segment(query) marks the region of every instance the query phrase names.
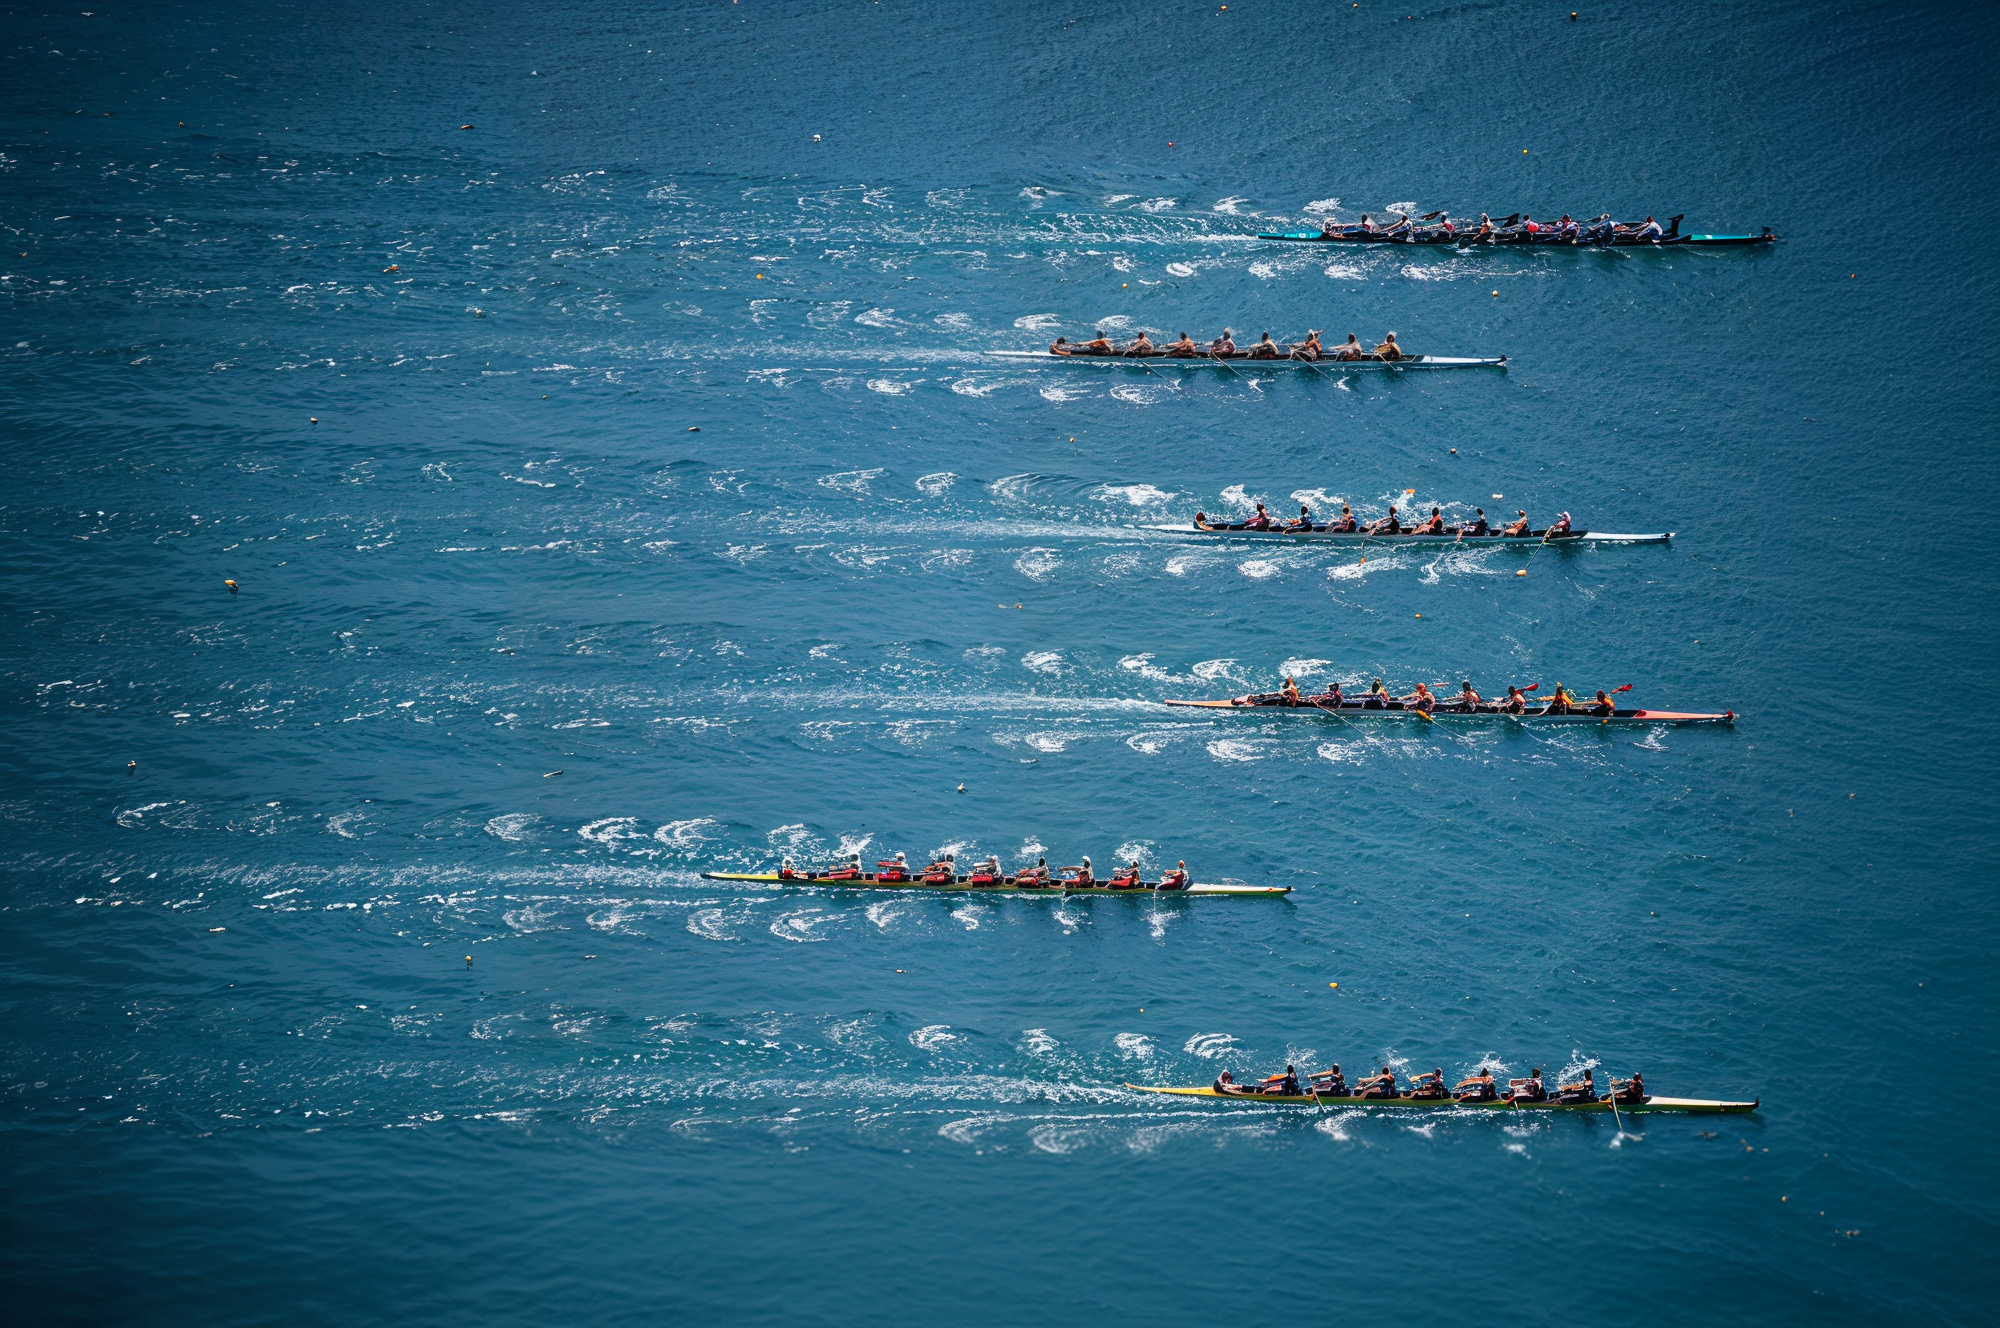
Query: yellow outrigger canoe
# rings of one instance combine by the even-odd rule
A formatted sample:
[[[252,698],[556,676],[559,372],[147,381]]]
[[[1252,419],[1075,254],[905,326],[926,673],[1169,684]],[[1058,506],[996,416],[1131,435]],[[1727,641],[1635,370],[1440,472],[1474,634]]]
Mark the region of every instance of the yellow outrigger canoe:
[[[1515,1110],[1545,1110],[1611,1113],[1612,1102],[1608,1099],[1580,1103],[1491,1101],[1462,1102],[1449,1098],[1416,1099],[1313,1096],[1306,1095],[1222,1094],[1209,1087],[1144,1086],[1127,1083],[1123,1087],[1134,1092],[1215,1100],[1248,1105],[1295,1105],[1349,1108]],[[1744,1114],[1758,1111],[1761,1099],[1744,1102],[1717,1101],[1649,1095],[1639,1102],[1617,1102],[1618,1111],[1626,1113]]]
[[[887,879],[876,873],[835,876],[803,871],[788,873],[765,872],[753,873],[712,871],[700,873],[704,879],[721,881],[844,889],[893,890],[1058,896],[1087,894],[1122,895],[1151,895],[1164,898],[1182,895],[1260,897],[1281,897],[1291,892],[1289,886],[1194,882],[1182,887],[1163,889],[1154,881],[1128,887],[1113,887],[1101,880],[1090,886],[1066,885],[1059,880],[1032,886],[1021,886],[1011,875],[991,884],[974,884],[970,875],[958,874],[950,881],[926,879],[921,872]]]

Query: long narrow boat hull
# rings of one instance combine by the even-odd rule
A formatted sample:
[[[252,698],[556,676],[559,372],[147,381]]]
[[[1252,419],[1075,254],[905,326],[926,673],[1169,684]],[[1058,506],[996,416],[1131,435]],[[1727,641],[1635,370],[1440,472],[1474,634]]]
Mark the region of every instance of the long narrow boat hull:
[[[878,880],[875,874],[867,873],[859,877],[828,878],[817,873],[799,872],[785,877],[776,872],[758,873],[702,872],[702,877],[710,880],[841,889],[894,890],[980,894],[1013,894],[1030,896],[1127,895],[1177,897],[1182,895],[1276,897],[1290,893],[1291,887],[1224,883],[1193,883],[1183,888],[1161,890],[1155,882],[1133,887],[1113,888],[1103,883],[1088,887],[1066,886],[1058,883],[1045,886],[1020,886],[1009,877],[1001,885],[972,884],[969,877],[961,876],[953,883],[929,883],[920,879],[900,880]]]
[[[1394,245],[1450,247],[1459,249],[1495,246],[1521,246],[1582,249],[1623,248],[1650,249],[1688,247],[1741,247],[1775,242],[1778,237],[1768,232],[1761,234],[1687,234],[1654,240],[1625,238],[1609,241],[1593,241],[1521,235],[1498,235],[1479,238],[1467,234],[1402,236],[1370,235],[1328,235],[1315,231],[1259,233],[1257,238],[1267,240],[1359,245]]]
[[[1682,712],[1648,709],[1616,709],[1610,716],[1581,713],[1547,714],[1531,710],[1518,715],[1494,710],[1461,711],[1441,706],[1429,713],[1431,722],[1504,721],[1534,725],[1592,725],[1623,724],[1654,725],[1733,724],[1737,718],[1733,711],[1721,713]],[[1168,699],[1161,702],[1165,706],[1301,715],[1337,715],[1343,718],[1419,718],[1421,713],[1396,701],[1375,705],[1349,699],[1335,708],[1303,696],[1298,704],[1240,698],[1209,700]]]
[[[1159,1087],[1128,1084],[1123,1087],[1141,1093],[1212,1100],[1242,1105],[1265,1106],[1273,1105],[1420,1110],[1457,1109],[1476,1110],[1589,1112],[1611,1115],[1612,1105],[1608,1099],[1585,1103],[1526,1102],[1518,1103],[1501,1100],[1482,1102],[1461,1102],[1450,1099],[1371,1098],[1248,1094],[1221,1094],[1208,1087]],[[1746,1114],[1759,1110],[1761,1099],[1744,1102],[1715,1101],[1653,1095],[1638,1103],[1617,1103],[1621,1113]]]
[[[1180,357],[1157,354],[1148,356],[1057,354],[1046,351],[1016,351],[998,350],[985,352],[989,357],[1014,362],[1033,362],[1152,369],[1232,369],[1237,371],[1275,369],[1315,369],[1331,372],[1382,370],[1473,368],[1501,368],[1507,363],[1507,356],[1487,357],[1406,356],[1399,360],[1337,360],[1326,358],[1311,361],[1281,358],[1253,359],[1241,354],[1223,359],[1209,356]]]
[[[1639,533],[1619,533],[1588,530],[1573,530],[1551,536],[1539,530],[1518,537],[1495,533],[1481,536],[1391,534],[1387,535],[1320,531],[1248,530],[1220,528],[1203,528],[1184,523],[1146,526],[1150,530],[1228,540],[1317,543],[1376,547],[1380,546],[1451,547],[1478,549],[1502,547],[1529,548],[1590,543],[1667,544],[1675,532]]]

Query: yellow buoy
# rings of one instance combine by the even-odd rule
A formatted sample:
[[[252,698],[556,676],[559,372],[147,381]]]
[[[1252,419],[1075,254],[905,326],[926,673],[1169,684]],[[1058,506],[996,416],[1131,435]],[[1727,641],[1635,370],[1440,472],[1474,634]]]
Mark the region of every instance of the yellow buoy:
[[[1523,577],[1527,576],[1527,571],[1523,569],[1516,572],[1517,577]]]
[[[1331,982],[1328,984],[1330,989],[1337,989],[1338,983]]]

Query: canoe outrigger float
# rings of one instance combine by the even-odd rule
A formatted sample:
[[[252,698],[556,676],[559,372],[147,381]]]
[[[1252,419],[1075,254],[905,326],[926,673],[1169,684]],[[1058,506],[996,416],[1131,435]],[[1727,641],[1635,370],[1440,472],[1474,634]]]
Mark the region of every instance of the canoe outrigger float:
[[[821,887],[825,888],[1070,896],[1087,894],[1175,896],[1179,895],[1280,897],[1289,893],[1292,887],[1225,883],[1194,883],[1162,889],[1160,883],[1142,881],[1134,885],[1113,885],[1103,880],[1084,885],[1055,880],[1022,884],[1016,876],[976,879],[972,875],[956,874],[950,879],[913,871],[907,874],[893,871],[879,872],[829,872],[807,871],[748,873],[727,872],[702,872],[702,878],[720,881]]]
[[[1244,529],[1239,526],[1197,526],[1191,523],[1148,525],[1147,530],[1231,540],[1317,542],[1351,546],[1409,546],[1481,549],[1504,547],[1532,549],[1545,546],[1609,543],[1630,544],[1668,544],[1675,532],[1641,533],[1618,533],[1587,530],[1556,531],[1532,530],[1521,536],[1494,534],[1461,536],[1454,533],[1429,535],[1397,534],[1370,535],[1358,532],[1330,532],[1323,530]]]
[[[1553,724],[1596,725],[1616,724],[1733,725],[1736,719],[1733,711],[1718,713],[1680,712],[1649,709],[1614,709],[1609,715],[1589,713],[1587,708],[1575,707],[1554,714],[1541,707],[1511,713],[1490,705],[1471,709],[1455,708],[1443,700],[1427,713],[1431,721],[1504,720],[1534,725]],[[1396,699],[1372,702],[1347,697],[1338,704],[1318,702],[1308,693],[1293,701],[1278,692],[1215,700],[1164,699],[1160,704],[1177,707],[1228,710],[1249,709],[1303,714],[1322,713],[1347,718],[1417,717],[1425,713]]]
[[[1004,360],[1152,369],[1221,369],[1243,370],[1286,369],[1319,369],[1329,371],[1477,368],[1504,368],[1508,357],[1452,357],[1429,355],[1406,355],[1397,360],[1373,359],[1334,359],[1329,353],[1312,360],[1292,358],[1253,358],[1243,352],[1221,357],[1212,355],[1182,356],[1160,353],[1140,355],[1071,353],[1058,355],[1047,351],[986,351],[987,356]]]
[[[1209,1087],[1169,1087],[1124,1084],[1131,1092],[1222,1101],[1236,1104],[1334,1107],[1343,1108],[1514,1110],[1612,1113],[1612,1100],[1605,1098],[1587,1102],[1517,1101],[1500,1098],[1481,1101],[1432,1098],[1340,1097],[1251,1093],[1219,1093]],[[1618,1100],[1617,1111],[1627,1113],[1745,1114],[1759,1110],[1761,1098],[1746,1102],[1719,1101],[1649,1095],[1633,1101]]]

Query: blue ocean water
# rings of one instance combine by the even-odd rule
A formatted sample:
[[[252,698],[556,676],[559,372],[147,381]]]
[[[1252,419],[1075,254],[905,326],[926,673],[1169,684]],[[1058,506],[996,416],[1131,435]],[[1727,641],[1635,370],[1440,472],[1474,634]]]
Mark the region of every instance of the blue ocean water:
[[[0,96],[0,770],[6,1286],[19,1322],[300,1323],[1164,1321],[1232,1314],[1637,1314],[1667,1322],[1990,1322],[1999,1177],[1981,1103],[1995,1025],[1994,447],[1996,16],[1981,6],[1623,6],[1576,14],[1521,4],[812,6],[10,6]],[[1125,1092],[1286,1063],[1629,1073],[1670,1095],[1762,1098],[1756,1116],[1609,1121],[1212,1109]],[[1733,730],[1463,730],[1167,709],[1157,701],[1269,687],[1298,678],[1633,687],[1639,705],[1741,713]],[[863,851],[1190,863],[1197,877],[1292,885],[1286,900],[919,898],[721,885],[697,874]],[[1574,513],[1582,527],[1676,533],[1668,546],[1394,553],[1197,545],[1147,527],[1260,500]],[[1776,229],[1780,244],[1751,251],[1461,254],[1275,245],[1254,233],[1391,207],[1687,216],[1690,230]],[[1213,333],[1396,332],[1413,351],[1510,356],[1504,371],[1255,375],[1006,364],[982,354],[1097,330]]]

